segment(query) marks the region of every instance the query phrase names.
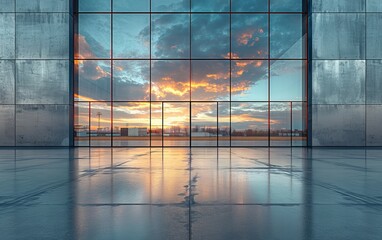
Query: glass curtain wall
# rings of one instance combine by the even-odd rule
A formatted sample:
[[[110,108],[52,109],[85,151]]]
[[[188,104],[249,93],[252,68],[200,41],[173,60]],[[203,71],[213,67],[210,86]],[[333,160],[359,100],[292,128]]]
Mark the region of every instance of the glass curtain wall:
[[[80,146],[306,146],[307,130],[307,8],[307,0],[112,0],[78,0],[76,6],[75,60],[74,127],[75,145]]]

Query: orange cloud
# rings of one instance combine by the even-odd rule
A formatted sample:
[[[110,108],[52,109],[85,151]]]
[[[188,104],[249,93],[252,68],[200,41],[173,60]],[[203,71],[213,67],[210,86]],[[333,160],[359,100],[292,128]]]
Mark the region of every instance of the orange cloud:
[[[223,56],[225,59],[240,59],[239,55],[237,53],[233,53],[229,52],[227,54]]]
[[[77,94],[74,94],[75,99],[77,99],[77,101],[96,101],[95,99],[88,97]]]
[[[240,45],[247,45],[250,39],[252,39],[254,31],[250,31],[252,32],[248,32],[242,33],[239,37],[238,35],[237,41],[239,44]]]
[[[235,66],[240,68],[244,68],[248,66],[248,65],[252,65],[256,67],[261,67],[263,65],[264,61],[256,60],[247,60],[245,61],[235,61]]]
[[[189,83],[177,82],[174,79],[170,78],[165,78],[164,81],[153,83],[152,84],[151,93],[156,96],[156,100],[166,100],[166,99],[170,93],[171,94],[180,97],[186,96],[189,92]]]
[[[94,58],[94,55],[85,37],[79,34],[75,34],[75,40],[76,38],[75,45],[75,59],[90,59]]]
[[[209,74],[206,74],[206,78],[211,79],[217,80],[222,79],[229,79],[230,75],[229,77],[229,73],[213,73]]]
[[[248,81],[239,81],[241,82],[236,82],[232,85],[231,90],[232,93],[237,93],[246,91],[250,89],[250,83],[252,82]]]
[[[268,123],[268,119],[266,118],[262,118],[253,116],[247,113],[243,113],[245,114],[235,115],[237,114],[233,115],[233,120],[236,122],[254,122],[266,124]],[[270,120],[271,124],[276,124],[280,122],[277,120]]]
[[[114,69],[118,71],[123,71],[124,69],[124,68],[120,66],[114,65]]]
[[[244,69],[241,69],[239,70],[235,73],[239,76],[243,75],[244,71]]]
[[[97,67],[95,68],[98,74],[97,74],[91,79],[93,80],[97,80],[103,77],[107,77],[111,75],[109,74],[111,73],[107,72],[99,66],[95,66]]]

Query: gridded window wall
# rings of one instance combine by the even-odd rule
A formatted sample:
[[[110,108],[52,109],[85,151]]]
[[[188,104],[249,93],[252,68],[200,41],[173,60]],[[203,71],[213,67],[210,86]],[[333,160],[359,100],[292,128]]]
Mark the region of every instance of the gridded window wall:
[[[307,1],[303,0],[150,0],[79,0],[75,10],[76,21],[75,78],[75,145],[80,146],[305,146],[307,134],[307,90]]]

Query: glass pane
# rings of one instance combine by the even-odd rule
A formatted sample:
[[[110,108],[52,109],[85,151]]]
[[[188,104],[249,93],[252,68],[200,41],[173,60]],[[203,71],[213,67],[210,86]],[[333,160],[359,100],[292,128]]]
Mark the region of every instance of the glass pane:
[[[111,5],[110,0],[79,0],[79,11],[82,12],[110,12],[111,10]]]
[[[229,100],[230,79],[229,66],[230,62],[226,60],[193,60],[192,63],[191,87],[191,91],[192,100],[203,100],[216,101]]]
[[[235,12],[267,12],[268,10],[268,0],[232,0],[232,11]]]
[[[271,61],[271,80],[270,78],[271,101],[301,101],[305,100],[305,62],[298,60],[278,60],[276,61]]]
[[[303,12],[303,6],[304,8],[303,0],[270,0],[270,11],[273,12]]]
[[[268,103],[231,103],[231,128],[231,146],[268,146]]]
[[[164,120],[163,129],[164,146],[189,146],[190,144],[190,103],[164,103],[163,116]]]
[[[152,16],[152,37],[151,35],[152,43],[152,58],[190,58],[190,53],[189,49],[190,45],[190,18],[189,14],[168,14],[164,15],[154,14]]]
[[[110,65],[110,61],[92,60],[76,60],[75,63],[76,72],[78,72],[78,92],[75,96],[75,100],[80,101],[105,101],[110,100],[111,96],[110,86],[111,84],[111,76],[110,71],[111,67]]]
[[[84,102],[82,103],[75,103],[74,110],[74,142],[75,146],[89,146],[89,138],[90,140],[89,128],[90,124],[89,123],[89,104],[88,102]]]
[[[113,18],[113,54],[114,58],[150,58],[150,30],[150,16],[146,14],[116,14]]]
[[[191,25],[192,33],[191,47],[192,51],[192,58],[211,58],[220,59],[229,58],[230,48],[230,20],[228,14],[193,14],[192,17],[192,21]]]
[[[150,130],[150,104],[142,102],[133,102],[129,103],[114,103],[113,108],[113,146],[150,146],[149,128]]]
[[[111,44],[111,20],[110,15],[100,14],[81,14],[79,15],[77,43],[75,57],[77,59],[87,59],[106,58],[110,58]]]
[[[91,110],[91,114],[90,119],[91,119],[90,130],[90,136],[91,146],[111,146],[111,136],[112,132],[111,125],[111,110],[110,103],[100,103],[96,102],[94,103],[90,103]]]
[[[291,120],[291,103],[287,102],[288,103],[282,103],[273,102],[271,105],[271,121],[270,119],[271,124],[270,128],[271,142],[271,146],[291,146],[291,139],[292,141],[291,132],[291,127],[292,129]]]
[[[306,109],[306,103],[297,102],[293,102],[292,105],[292,146],[306,146],[307,144],[306,118],[307,114]]]
[[[155,102],[151,103],[151,146],[163,146],[162,141],[163,141],[162,136],[163,135],[162,128],[162,114],[163,116],[162,107],[162,103],[153,103]]]
[[[190,0],[152,0],[152,11],[155,12],[189,12],[190,10]]]
[[[231,99],[234,101],[268,101],[268,61],[256,60],[240,60],[236,61],[231,61],[232,66],[231,68],[232,72],[231,77]]]
[[[270,27],[271,27],[270,45],[271,53],[271,58],[279,58],[286,59],[291,58],[298,59],[305,58],[305,40],[306,36],[303,30],[303,15],[299,14],[272,14],[271,17]]]
[[[192,103],[191,107],[191,137],[192,139],[191,146],[217,146],[217,102],[213,103]]]
[[[255,14],[251,15],[245,14],[241,14],[237,15],[232,15],[232,58],[237,59],[261,59],[268,58],[268,19],[267,15],[263,14]]]
[[[150,64],[148,60],[121,60],[119,61],[114,61],[113,68],[113,99],[116,101],[125,101],[129,100],[134,101],[140,100],[149,101],[150,95]]]
[[[113,0],[113,11],[116,12],[149,12],[150,10],[150,0],[138,0],[140,1],[134,0]]]
[[[230,103],[226,102],[219,102],[218,105],[218,146],[230,146]]]
[[[168,100],[189,101],[189,94],[190,82],[189,78],[190,74],[190,61],[176,60],[167,61],[165,60],[159,60],[157,61],[152,61],[152,74],[151,95],[153,101]]]
[[[195,12],[229,12],[230,10],[230,0],[215,0],[211,1],[199,0],[191,0],[192,7],[192,11]]]

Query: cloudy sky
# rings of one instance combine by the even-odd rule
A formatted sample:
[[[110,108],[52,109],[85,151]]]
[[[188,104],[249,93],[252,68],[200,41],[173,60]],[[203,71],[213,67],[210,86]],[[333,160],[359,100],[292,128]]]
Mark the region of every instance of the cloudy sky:
[[[108,14],[97,14],[85,12],[108,12],[111,8],[109,1],[98,0],[86,1],[82,0],[80,4],[79,28],[77,35],[76,58],[76,70],[78,74],[78,87],[76,99],[80,101],[111,101],[112,95],[114,101],[261,101],[268,101],[268,97],[273,101],[304,101],[304,60],[297,60],[304,58],[304,43],[302,14],[272,14],[268,24],[268,15],[264,13],[248,14],[213,14],[208,12],[230,12],[230,0],[216,0],[212,1],[200,0],[169,0],[153,1],[151,7],[154,14],[116,14],[112,17]],[[232,103],[233,125],[239,129],[251,128],[262,129],[268,125],[268,103]],[[128,122],[137,125],[148,124],[147,117],[150,109],[147,103],[122,103],[114,106],[114,119],[118,124]],[[189,103],[181,103],[173,105],[166,103],[166,118],[170,125],[189,121]],[[217,115],[217,103],[202,106],[195,103],[192,108],[192,118],[201,124],[216,121]],[[114,12],[150,12],[150,1],[123,0],[114,0]],[[267,2],[263,0],[234,0],[232,4],[232,12],[267,12]],[[272,103],[272,123],[280,128],[288,125],[290,105]],[[285,11],[300,12],[302,7],[298,4],[292,4],[285,0],[272,0],[271,11]],[[92,108],[96,107],[109,113],[103,114],[105,125],[109,124],[110,106],[106,104],[93,104]],[[219,114],[224,122],[224,112],[219,108]],[[268,71],[270,71],[270,88],[268,92]],[[195,12],[207,12],[202,13],[189,14],[190,8]],[[170,109],[175,112],[171,116]],[[187,115],[182,118],[178,115]],[[115,59],[112,64],[111,58]]]

